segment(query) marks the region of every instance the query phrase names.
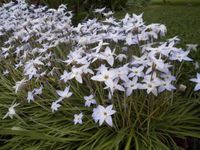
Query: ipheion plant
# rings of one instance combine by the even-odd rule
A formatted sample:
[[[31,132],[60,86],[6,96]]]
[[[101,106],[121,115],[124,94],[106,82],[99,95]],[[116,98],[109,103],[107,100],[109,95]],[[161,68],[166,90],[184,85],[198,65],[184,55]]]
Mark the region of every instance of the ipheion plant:
[[[73,92],[71,91],[72,83],[88,85],[91,89],[93,84],[97,83],[103,85],[105,93],[107,93],[107,97],[108,103],[100,103],[97,99],[95,90],[91,91],[90,95],[82,95],[83,102],[83,106],[91,108],[91,117],[101,126],[104,122],[111,127],[113,126],[112,116],[116,114],[115,106],[115,102],[113,98],[113,94],[124,94],[128,97],[136,90],[145,90],[147,94],[158,96],[162,92],[175,90],[176,88],[173,82],[177,79],[172,72],[173,62],[193,61],[188,56],[190,50],[184,50],[175,46],[180,40],[176,37],[169,39],[164,42],[159,42],[158,39],[166,34],[167,28],[161,24],[154,24],[146,25],[143,21],[142,15],[128,14],[122,19],[117,19],[112,16],[113,12],[105,12],[105,8],[95,10],[94,12],[104,15],[105,19],[98,20],[97,18],[91,19],[78,24],[78,26],[73,26],[71,22],[72,14],[65,5],[61,5],[58,9],[50,9],[40,6],[36,8],[34,5],[28,5],[22,0],[18,0],[17,4],[10,2],[1,6],[0,11],[0,36],[3,40],[3,47],[0,48],[0,53],[1,61],[10,61],[15,71],[19,71],[22,73],[21,80],[16,81],[12,91],[18,94],[25,90],[27,94],[26,97],[28,104],[36,100],[38,95],[42,95],[45,85],[49,80],[59,82],[64,82],[65,86],[64,90],[60,88],[55,89],[58,99],[51,104],[51,110],[55,113],[62,106],[62,102],[74,96]],[[70,47],[70,51],[64,56],[58,56],[54,48],[64,43]],[[3,119],[9,116],[11,119],[16,113],[15,108],[20,106],[20,103],[14,103],[9,108]],[[82,124],[82,118],[84,118],[84,111],[79,114],[74,114],[74,124]],[[200,75],[197,73],[197,79],[190,80],[197,83],[194,91],[200,90]],[[7,77],[10,73],[10,69],[5,66],[1,72]],[[32,82],[35,82],[35,87],[31,87],[24,89],[25,86]],[[44,78],[47,81],[43,82]]]

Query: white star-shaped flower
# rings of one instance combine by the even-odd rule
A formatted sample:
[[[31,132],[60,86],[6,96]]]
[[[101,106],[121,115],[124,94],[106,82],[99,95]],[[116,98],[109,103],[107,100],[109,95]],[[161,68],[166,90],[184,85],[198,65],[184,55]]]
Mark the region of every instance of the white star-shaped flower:
[[[6,114],[3,118],[4,119],[9,116],[12,120],[13,118],[13,116],[16,115],[15,106],[16,108],[19,104],[20,103],[15,103],[8,108],[8,112]]]
[[[107,61],[110,66],[113,66],[114,62],[114,57],[112,56],[115,56],[115,50],[112,51],[108,46],[107,46],[104,52],[101,53],[102,55],[101,59],[103,59]]]
[[[196,91],[200,90],[200,74],[198,72],[197,74],[197,78],[194,78],[190,79],[190,81],[195,82],[197,83],[194,89],[194,91]]]
[[[116,76],[116,74],[114,70],[108,70],[106,66],[105,65],[101,65],[98,70],[99,70],[97,74],[97,75],[91,77],[92,80],[94,80],[102,82],[108,82],[110,80],[114,80],[114,79]]]
[[[167,79],[169,80],[161,80],[161,85],[158,89],[159,93],[163,92],[164,90],[171,91],[176,89],[174,85],[173,86],[171,82],[173,81],[171,80]]]
[[[94,95],[90,95],[88,96],[84,96],[85,104],[86,107],[90,107],[92,103],[93,104],[96,104],[96,100],[94,99]]]
[[[73,121],[75,125],[79,123],[80,124],[82,124],[82,120],[83,114],[81,113],[79,114],[74,114],[74,120]]]
[[[180,51],[172,53],[171,58],[170,56],[170,60],[178,60],[180,62],[184,61],[182,60],[187,61],[192,61],[192,59],[188,57],[188,55],[190,51]]]
[[[138,83],[138,77],[135,77],[131,80],[127,80],[124,84],[124,85],[126,88],[126,96],[130,96],[132,94],[133,90],[142,89],[143,87],[141,83]]]
[[[160,80],[154,75],[153,76],[149,75],[147,75],[146,77],[145,75],[143,82],[144,82],[143,87],[145,89],[146,89],[148,94],[153,93],[156,97],[158,94],[158,89],[157,89],[161,84]]]
[[[82,84],[83,82],[82,77],[83,71],[81,67],[78,68],[74,67],[73,67],[71,72],[70,73],[70,77],[68,78],[72,79],[75,78],[76,80],[77,81]]]
[[[70,73],[68,73],[65,69],[63,75],[60,76],[60,80],[63,80],[65,83],[72,78],[70,78]]]
[[[93,109],[93,112],[92,116],[95,121],[96,122],[100,121],[99,122],[100,127],[104,122],[105,121],[108,125],[112,127],[113,125],[112,118],[111,116],[117,112],[114,110],[112,110],[113,106],[114,105],[110,105],[106,107],[106,108],[101,105],[98,105],[98,107]]]
[[[57,101],[53,102],[52,101],[51,109],[54,114],[55,111],[59,111],[58,110],[61,106],[62,105],[58,103],[62,101],[62,99],[58,99]]]
[[[198,44],[187,44],[186,47],[187,45],[187,50],[192,50],[190,51],[194,50],[192,51],[197,51]]]
[[[56,91],[57,93],[61,98],[61,99],[68,98],[72,95],[72,92],[69,92],[70,88],[70,86],[66,87],[64,91],[58,90]]]

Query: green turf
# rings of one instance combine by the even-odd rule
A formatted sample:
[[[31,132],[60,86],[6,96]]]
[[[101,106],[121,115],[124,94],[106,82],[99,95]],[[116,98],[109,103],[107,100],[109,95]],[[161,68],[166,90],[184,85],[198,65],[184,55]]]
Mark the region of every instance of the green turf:
[[[154,4],[163,4],[164,2],[168,4],[190,4],[188,5],[200,4],[200,0],[164,0],[166,1],[162,0],[151,0],[151,3]]]
[[[189,43],[200,44],[200,6],[192,6],[184,5],[186,6],[180,5],[175,6],[167,5],[148,5],[150,6],[142,7],[137,7],[129,6],[128,11],[130,13],[134,13],[139,14],[143,12],[144,12],[144,21],[149,24],[150,23],[161,23],[166,25],[168,30],[167,37],[168,38],[178,35],[176,36],[180,37],[183,42],[183,43],[187,44]],[[123,17],[125,13],[126,12],[118,12],[117,11],[116,16]]]

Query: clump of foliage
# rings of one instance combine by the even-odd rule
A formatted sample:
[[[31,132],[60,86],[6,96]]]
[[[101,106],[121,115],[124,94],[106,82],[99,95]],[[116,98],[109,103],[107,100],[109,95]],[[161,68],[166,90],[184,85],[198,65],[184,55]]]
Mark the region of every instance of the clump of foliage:
[[[142,15],[128,14],[122,19],[118,20],[112,16],[112,12],[104,12],[105,8],[95,10],[100,19],[96,18],[79,23],[75,28],[72,24],[72,13],[68,11],[65,5],[61,5],[58,9],[50,9],[41,6],[27,5],[24,1],[20,1],[16,4],[11,2],[3,5],[0,9],[0,39],[2,46],[0,52],[0,107],[1,111],[0,118],[2,118],[0,127],[1,149],[87,149],[103,149],[156,149],[179,149],[175,139],[184,139],[188,137],[200,138],[199,97],[198,92],[193,92],[187,97],[182,96],[181,91],[185,90],[183,85],[178,87],[177,83],[181,80],[182,63],[193,60],[188,56],[189,51],[178,47],[179,38],[175,37],[162,42],[159,40],[166,34],[166,27],[161,24],[152,24],[146,25],[143,21]],[[194,91],[200,90],[200,73],[190,81],[197,83]],[[195,49],[194,44],[189,50]]]

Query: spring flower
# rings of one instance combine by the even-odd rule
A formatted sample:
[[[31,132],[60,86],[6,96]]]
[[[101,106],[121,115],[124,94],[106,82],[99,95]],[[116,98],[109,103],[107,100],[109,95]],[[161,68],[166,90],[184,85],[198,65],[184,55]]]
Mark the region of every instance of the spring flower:
[[[56,91],[58,95],[59,95],[61,99],[68,98],[72,95],[72,92],[69,92],[70,88],[70,87],[71,86],[66,87],[64,91],[58,90]]]
[[[112,127],[113,125],[112,118],[111,116],[117,112],[114,110],[112,110],[113,106],[114,105],[110,105],[106,107],[106,108],[101,105],[98,105],[96,109],[95,107],[93,110],[93,112],[92,116],[96,123],[99,121],[99,125],[101,126],[104,122],[105,121],[108,125]]]
[[[29,91],[28,94],[27,98],[28,102],[29,103],[31,102],[29,101],[34,101],[34,97],[33,92]]]
[[[39,88],[35,88],[33,91],[33,94],[36,95],[41,95],[42,94],[43,86],[42,84]]]
[[[99,8],[94,10],[95,13],[102,13],[106,8],[104,6],[103,8]]]
[[[15,106],[16,108],[19,104],[20,103],[15,103],[8,108],[8,112],[6,114],[3,118],[4,119],[9,116],[12,120],[13,118],[13,116],[16,115]]]
[[[105,50],[105,52],[100,53],[102,54],[102,58],[100,59],[103,59],[107,61],[110,66],[113,66],[114,62],[114,58],[113,55],[115,55],[115,50],[111,51],[111,49],[107,46]]]
[[[122,79],[120,80],[126,81],[130,78],[128,78],[129,69],[128,64],[125,64],[124,66],[114,69],[116,76],[117,79]]]
[[[55,111],[59,111],[58,110],[61,106],[62,105],[58,103],[62,101],[61,97],[60,99],[56,100],[58,101],[52,102],[51,109],[54,114]]]
[[[124,84],[124,85],[126,89],[126,96],[130,96],[132,94],[133,90],[142,89],[143,89],[142,83],[141,85],[138,81],[138,77],[135,77],[131,80],[127,80]]]
[[[60,80],[63,80],[66,84],[67,81],[71,79],[70,74],[71,73],[68,73],[65,69],[63,75],[60,76]]]
[[[105,65],[101,65],[98,70],[99,70],[97,75],[91,77],[92,80],[94,80],[102,82],[106,82],[110,80],[113,80],[116,76],[115,72],[112,70],[108,70],[106,66]]]
[[[82,76],[83,72],[82,68],[79,68],[73,67],[71,72],[70,75],[70,79],[71,79],[75,78],[79,83],[83,83]]]
[[[126,44],[130,46],[130,45],[137,44],[138,43],[138,39],[135,39],[132,33],[128,33],[127,37],[126,38]]]
[[[74,120],[73,121],[75,125],[79,123],[80,124],[82,124],[82,120],[83,114],[81,113],[79,114],[74,114]]]
[[[102,41],[104,40],[100,40],[98,44],[99,45],[95,47],[91,50],[95,50],[97,54],[99,51],[100,51],[103,46],[109,45],[110,44]]]
[[[88,96],[84,96],[85,104],[86,107],[90,107],[92,103],[93,104],[96,104],[96,100],[94,99],[94,95],[90,95]]]
[[[4,70],[3,73],[3,75],[5,75],[9,74],[9,71],[8,70]]]
[[[187,50],[192,51],[190,50],[197,51],[198,44],[187,44],[186,47],[187,45]]]
[[[80,61],[82,59],[82,55],[80,50],[75,50],[77,51],[70,51],[70,52],[67,57],[67,60],[63,61],[63,62],[67,63],[67,65],[79,63],[81,63],[77,61]]]
[[[190,79],[190,81],[195,82],[197,83],[194,89],[194,91],[198,91],[200,88],[200,74],[198,72],[197,74],[197,78],[194,78]]]
[[[110,80],[106,82],[106,87],[103,89],[109,89],[109,91],[111,95],[110,96],[112,96],[115,90],[121,91],[125,91],[124,87],[119,84],[117,78],[116,80],[112,81],[114,80]],[[110,98],[112,97],[108,97]]]
[[[161,85],[158,89],[159,93],[163,92],[164,90],[171,91],[177,89],[170,83],[173,81],[169,80],[163,80],[165,81],[161,81]]]
[[[130,69],[131,73],[129,75],[130,78],[135,76],[138,77],[143,77],[144,76],[143,69],[144,71],[144,66],[139,66],[141,67],[133,67]]]
[[[105,21],[102,22],[109,23],[114,25],[118,25],[119,24],[115,21],[116,19],[112,17],[108,17],[110,18],[106,18]]]
[[[27,81],[25,78],[20,81],[17,81],[14,87],[13,85],[14,90],[15,88],[15,93],[16,93],[23,87],[21,86],[25,86],[24,85]]]
[[[184,51],[186,52],[182,51],[178,51],[180,52],[175,52],[171,55],[170,59],[173,60],[177,60],[181,62],[184,60],[187,61],[192,61],[192,59],[187,56],[189,53],[189,51]]]
[[[110,11],[102,14],[106,17],[108,17],[114,14],[112,11]]]
[[[121,62],[124,61],[122,60],[127,58],[128,57],[124,54],[118,54],[116,58],[117,59]]]
[[[156,77],[154,75],[154,77],[150,75],[146,76],[145,75],[143,82],[144,82],[143,87],[145,89],[146,89],[148,94],[151,93],[153,93],[156,97],[158,94],[158,88],[157,90],[158,86],[162,85],[161,84],[161,81]]]

